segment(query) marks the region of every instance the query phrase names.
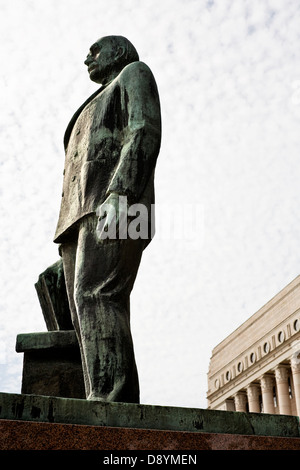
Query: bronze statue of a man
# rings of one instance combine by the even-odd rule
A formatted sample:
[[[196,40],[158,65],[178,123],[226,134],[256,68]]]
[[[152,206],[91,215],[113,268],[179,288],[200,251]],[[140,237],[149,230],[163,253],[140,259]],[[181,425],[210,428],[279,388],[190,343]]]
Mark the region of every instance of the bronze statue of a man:
[[[79,341],[87,399],[108,401],[139,402],[139,385],[130,326],[130,313],[129,300],[143,252],[151,238],[151,229],[146,237],[124,237],[106,238],[101,235],[110,223],[118,224],[124,212],[119,203],[120,197],[126,197],[127,207],[139,203],[148,209],[150,216],[150,208],[154,201],[154,173],[161,140],[161,120],[159,98],[155,80],[148,66],[141,62],[133,45],[123,36],[107,36],[98,40],[92,45],[85,61],[91,80],[102,85],[76,112],[67,128],[64,139],[65,153],[65,163],[61,207],[54,242],[60,244],[66,285],[73,325]],[[107,219],[106,227],[100,226],[98,216],[104,207]]]

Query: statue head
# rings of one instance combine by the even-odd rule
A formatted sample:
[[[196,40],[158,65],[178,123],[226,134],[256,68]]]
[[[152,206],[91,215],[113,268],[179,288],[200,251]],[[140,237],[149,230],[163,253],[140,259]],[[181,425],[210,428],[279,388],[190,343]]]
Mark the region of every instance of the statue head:
[[[84,63],[88,66],[88,70],[91,80],[100,84],[106,84],[118,75],[125,66],[132,62],[140,60],[138,54],[131,42],[122,36],[105,36],[96,41],[90,48],[90,50]]]

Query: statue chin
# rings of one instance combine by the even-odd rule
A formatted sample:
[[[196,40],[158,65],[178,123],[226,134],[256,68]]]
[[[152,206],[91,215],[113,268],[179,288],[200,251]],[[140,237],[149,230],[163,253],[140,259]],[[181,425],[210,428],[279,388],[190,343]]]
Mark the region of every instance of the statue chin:
[[[89,76],[91,80],[92,81],[96,83],[100,84],[103,82],[103,78],[102,80],[99,74],[99,71],[97,69],[93,69],[89,72]]]

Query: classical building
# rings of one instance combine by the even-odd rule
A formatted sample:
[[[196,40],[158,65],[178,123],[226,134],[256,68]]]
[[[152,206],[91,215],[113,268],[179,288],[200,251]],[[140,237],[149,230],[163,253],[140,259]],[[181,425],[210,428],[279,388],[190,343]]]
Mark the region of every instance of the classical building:
[[[213,349],[208,372],[208,390],[207,394],[208,408],[212,409],[292,415],[300,415],[300,275],[288,285],[263,307]]]

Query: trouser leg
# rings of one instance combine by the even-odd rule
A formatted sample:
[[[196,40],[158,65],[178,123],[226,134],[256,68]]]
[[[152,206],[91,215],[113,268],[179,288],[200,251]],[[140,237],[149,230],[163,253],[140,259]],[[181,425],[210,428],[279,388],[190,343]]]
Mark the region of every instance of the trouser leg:
[[[73,292],[74,324],[75,329],[78,333],[82,354],[83,368],[86,369],[85,376],[87,397],[104,399],[110,401],[139,402],[139,386],[130,327],[130,316],[129,297],[135,280],[141,257],[143,244],[141,240],[113,240],[100,243],[96,235],[94,221],[89,216],[80,226],[76,248],[73,280],[69,280],[74,286]],[[62,254],[66,251],[63,247]]]
[[[77,245],[77,241],[73,241],[61,245],[61,254],[63,263],[65,282],[69,305],[72,321],[76,335],[78,339],[79,346],[81,354],[83,375],[85,387],[86,395],[90,394],[89,387],[89,379],[82,346],[80,331],[77,312],[74,299],[74,287],[75,269],[76,259]]]

